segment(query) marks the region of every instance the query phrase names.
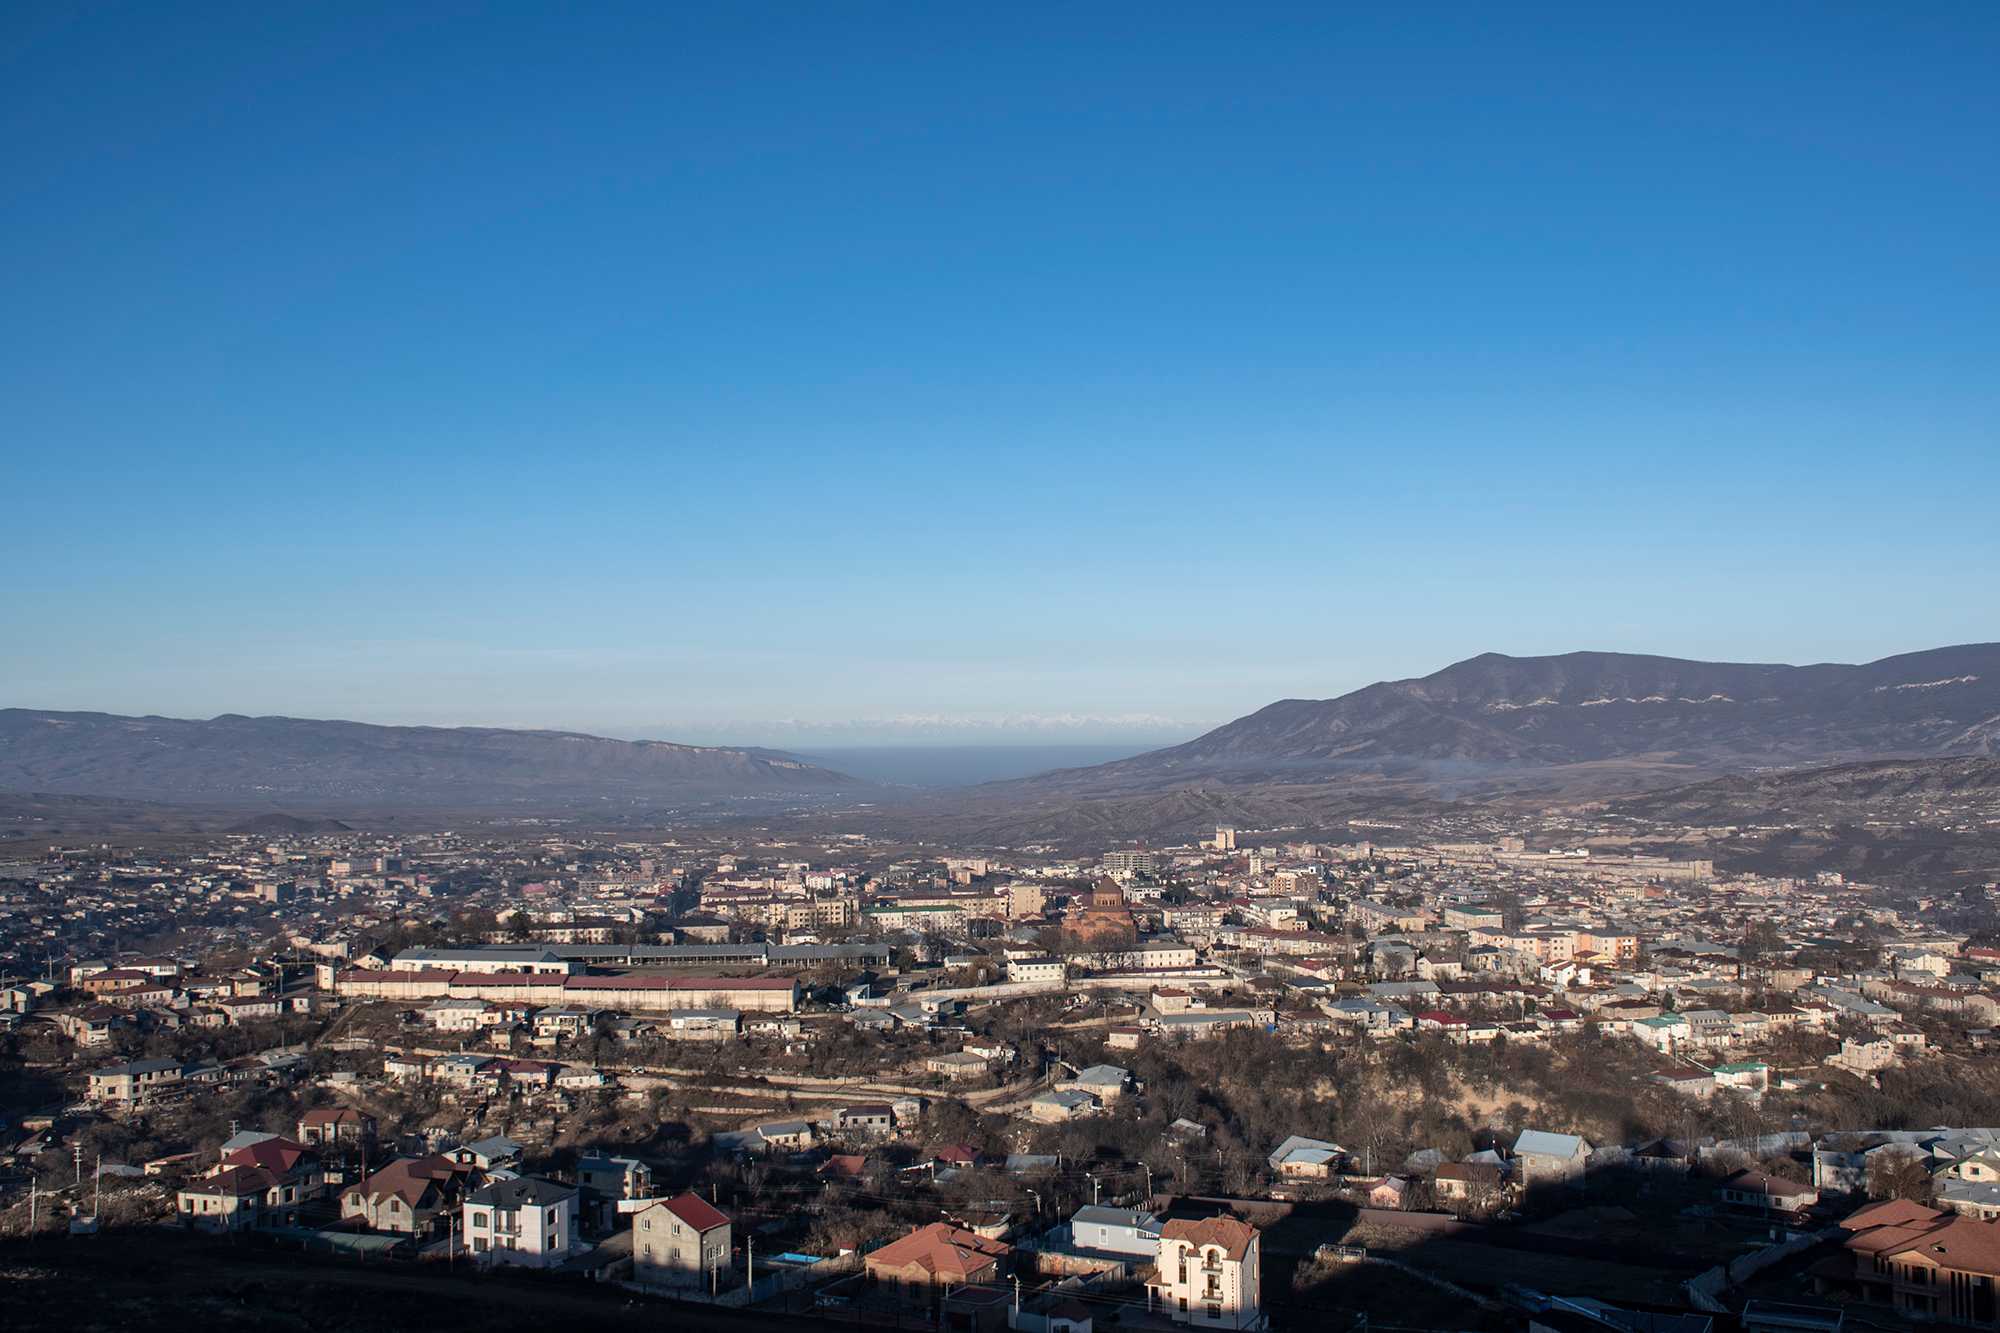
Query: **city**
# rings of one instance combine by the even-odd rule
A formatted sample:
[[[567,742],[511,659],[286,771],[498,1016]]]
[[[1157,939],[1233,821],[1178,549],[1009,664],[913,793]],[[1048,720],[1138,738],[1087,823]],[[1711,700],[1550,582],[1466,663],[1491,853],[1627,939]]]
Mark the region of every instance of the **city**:
[[[148,1224],[317,1255],[469,1268],[521,1267],[737,1312],[978,1327],[1290,1325],[1329,1302],[1391,1322],[1420,1309],[1471,1327],[1571,1310],[1796,1311],[1828,1296],[1988,1324],[2000,1203],[1999,935],[1963,926],[1992,916],[1996,883],[1949,900],[1832,875],[1782,879],[1631,849],[1633,837],[1575,817],[1487,840],[1405,840],[1378,828],[1332,843],[1222,825],[1198,842],[1084,854],[920,849],[847,833],[822,842],[704,836],[615,841],[561,830],[179,838],[179,847],[61,846],[1,865],[9,1105],[41,1104],[9,1126],[7,1232],[22,1237]]]
[[[1015,3],[17,0],[0,8],[0,496],[0,1333],[546,1333],[573,1328],[711,1333],[2000,1333],[2000,4]]]

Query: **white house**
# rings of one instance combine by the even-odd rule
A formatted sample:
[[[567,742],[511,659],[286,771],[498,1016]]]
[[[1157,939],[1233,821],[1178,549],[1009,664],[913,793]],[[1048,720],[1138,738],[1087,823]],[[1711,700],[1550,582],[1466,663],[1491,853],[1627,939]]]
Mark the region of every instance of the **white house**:
[[[1255,1227],[1225,1215],[1198,1221],[1172,1220],[1161,1226],[1153,1292],[1173,1321],[1201,1328],[1258,1330],[1266,1326],[1261,1307],[1261,1245]]]
[[[576,1235],[578,1193],[574,1188],[539,1178],[524,1177],[494,1181],[469,1195],[462,1206],[463,1235],[473,1256],[481,1261],[537,1267],[550,1267],[566,1259]]]

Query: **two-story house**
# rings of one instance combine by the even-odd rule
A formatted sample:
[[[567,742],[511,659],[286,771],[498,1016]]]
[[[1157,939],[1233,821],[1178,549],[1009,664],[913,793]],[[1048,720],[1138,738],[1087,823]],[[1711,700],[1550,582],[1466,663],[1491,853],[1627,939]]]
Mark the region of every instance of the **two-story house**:
[[[377,1126],[374,1117],[349,1107],[325,1107],[304,1112],[297,1125],[299,1142],[315,1146],[331,1146],[339,1144],[357,1144],[374,1138]]]
[[[2000,1329],[2000,1224],[1947,1213],[1902,1200],[1892,1200],[1864,1207],[1840,1223],[1848,1235],[1843,1245],[1853,1257],[1852,1281],[1859,1287],[1864,1300],[1888,1305],[1908,1316],[1990,1330]]]
[[[182,1225],[200,1231],[223,1232],[293,1225],[302,1204],[320,1196],[325,1190],[325,1174],[319,1158],[302,1144],[273,1135],[245,1136],[249,1141],[223,1152],[215,1168],[176,1191],[176,1210]]]
[[[371,1230],[428,1236],[441,1229],[442,1220],[457,1206],[472,1172],[440,1153],[427,1156],[397,1159],[344,1190],[340,1199],[342,1220],[357,1219]]]
[[[716,1275],[729,1266],[732,1242],[732,1221],[709,1202],[690,1192],[656,1203],[633,1215],[633,1278],[643,1285],[712,1285]]]
[[[577,1189],[533,1176],[491,1181],[466,1197],[462,1206],[463,1222],[462,1232],[469,1250],[480,1261],[546,1268],[565,1261],[576,1237]]]

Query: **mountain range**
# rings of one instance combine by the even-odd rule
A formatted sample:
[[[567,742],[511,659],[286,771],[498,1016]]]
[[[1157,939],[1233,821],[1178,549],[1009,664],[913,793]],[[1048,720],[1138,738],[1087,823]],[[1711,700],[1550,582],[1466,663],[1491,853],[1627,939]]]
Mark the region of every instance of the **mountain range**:
[[[1211,822],[1298,826],[1380,809],[1416,810],[1463,798],[1597,799],[1739,775],[1881,760],[2000,755],[2000,644],[1972,644],[1907,654],[1860,665],[1735,664],[1598,652],[1519,658],[1487,653],[1420,678],[1377,683],[1332,699],[1283,699],[1186,743],[1105,763],[922,797],[881,787],[779,751],[615,740],[569,732],[396,726],[228,714],[207,721],[0,709],[0,792],[204,805],[316,815],[393,809],[547,811],[586,808],[631,819],[690,817],[704,807],[849,806],[861,824],[926,836],[975,836],[988,841],[1169,835]],[[1692,797],[1742,806],[1739,792]],[[1973,770],[1925,780],[1947,784]]]
[[[776,751],[617,740],[560,731],[388,726],[351,722],[229,715],[203,720],[0,709],[0,791],[274,808],[355,809],[384,807],[550,809],[607,803],[663,807],[744,799],[822,798],[834,792],[866,792],[871,784]]]
[[[1594,766],[1607,786],[1641,786],[1769,766],[1800,766],[1885,757],[2000,753],[2000,643],[1915,652],[1861,665],[1734,664],[1601,652],[1518,658],[1488,653],[1417,679],[1383,682],[1331,699],[1279,701],[1183,744],[1106,764],[1038,776],[1016,785],[1031,791],[1109,796],[1203,783],[1400,782],[1444,792],[1470,787],[1558,785],[1578,767]]]

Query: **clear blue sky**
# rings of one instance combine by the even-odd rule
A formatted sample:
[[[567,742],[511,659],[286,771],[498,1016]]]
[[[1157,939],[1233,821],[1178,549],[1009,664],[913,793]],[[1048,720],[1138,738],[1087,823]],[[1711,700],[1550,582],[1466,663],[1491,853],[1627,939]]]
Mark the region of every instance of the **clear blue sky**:
[[[0,15],[0,411],[10,555],[0,622],[0,703],[196,715],[235,711],[786,740],[774,721],[1082,715],[1104,734],[1223,720],[1282,696],[1323,696],[1479,653],[1615,649],[1753,660],[1847,660],[2000,635],[2000,6],[1919,4],[1442,6],[13,4]]]

